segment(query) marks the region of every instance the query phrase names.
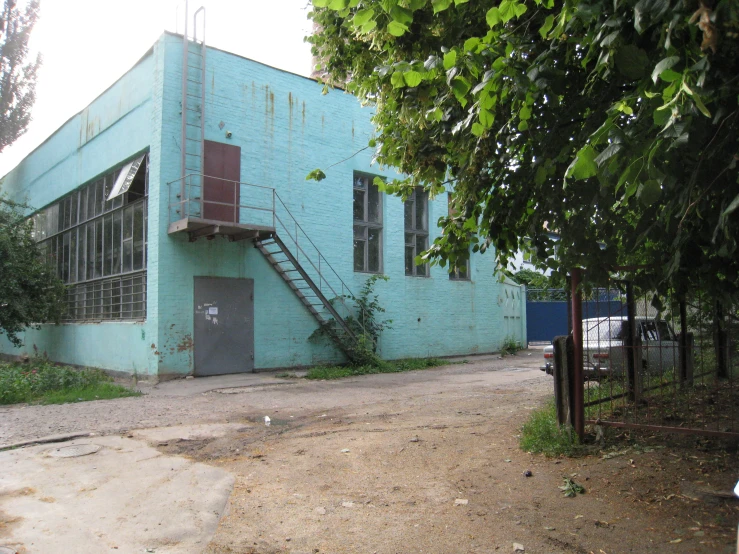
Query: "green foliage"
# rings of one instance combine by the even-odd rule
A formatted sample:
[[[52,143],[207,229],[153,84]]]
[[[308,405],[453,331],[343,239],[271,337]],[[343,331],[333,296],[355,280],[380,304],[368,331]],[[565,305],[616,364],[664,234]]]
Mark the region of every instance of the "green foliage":
[[[314,180],[318,182],[326,178],[326,174],[320,169],[316,169],[312,171],[306,176],[306,180]]]
[[[4,333],[13,345],[20,346],[22,343],[18,336],[27,326],[33,327],[45,322],[58,322],[64,310],[64,302],[65,288],[52,269],[48,266],[32,236],[32,224],[21,211],[22,207],[7,201],[0,197],[0,334]]]
[[[578,494],[585,494],[585,488],[577,483],[569,477],[563,477],[563,485],[558,488],[563,491],[563,496],[568,497],[574,497]]]
[[[522,450],[534,453],[542,453],[548,456],[571,456],[579,450],[579,444],[577,436],[572,429],[559,426],[556,417],[556,408],[553,400],[550,400],[546,407],[532,412],[528,420],[522,427],[520,439],[520,446]]]
[[[0,405],[26,402],[59,403],[137,395],[137,392],[112,383],[112,378],[99,370],[77,370],[70,367],[58,366],[42,358],[35,358],[29,364],[7,363],[0,364]]]
[[[377,317],[385,311],[374,291],[377,281],[389,281],[388,277],[384,275],[372,275],[365,282],[358,296],[348,295],[343,296],[355,304],[355,314],[343,319],[354,337],[348,335],[336,321],[332,319],[320,327],[310,336],[309,340],[315,341],[321,338],[329,338],[342,342],[342,348],[348,355],[352,364],[359,366],[382,366],[382,360],[375,354],[380,335],[384,329],[391,328],[392,320],[381,320]]]
[[[316,380],[329,380],[361,375],[387,373],[395,373],[420,370],[436,367],[449,364],[445,360],[430,358],[422,359],[412,359],[398,360],[391,362],[380,361],[377,364],[341,366],[320,366],[309,369],[306,378]]]
[[[503,355],[512,355],[521,349],[520,342],[510,335],[504,338],[500,348],[500,353]]]
[[[74,403],[99,400],[108,400],[112,399],[136,396],[141,396],[140,392],[128,388],[124,386],[111,383],[101,383],[85,387],[67,389],[59,391],[52,391],[45,394],[39,399],[41,404],[55,404]]]
[[[696,0],[629,0],[609,2],[534,0],[479,0],[473,3],[444,0],[316,0],[311,16],[321,29],[310,40],[330,84],[339,84],[375,109],[376,160],[408,176],[387,186],[400,196],[418,185],[438,194],[453,187],[454,213],[439,220],[445,230],[428,250],[433,262],[454,265],[469,252],[491,249],[503,268],[529,237],[540,265],[565,274],[573,267],[587,267],[589,280],[601,287],[615,265],[648,265],[649,269],[636,272],[636,283],[661,293],[672,284],[679,292],[700,286],[724,297],[739,295],[739,217],[738,152],[739,148],[739,7],[734,0],[700,3]],[[551,230],[560,234],[556,258]]]
[[[27,63],[29,37],[38,18],[39,6],[38,0],[30,0],[23,11],[19,9],[15,0],[5,0],[0,12],[0,152],[24,133],[31,118],[30,111],[35,99],[36,74],[41,62],[40,57]]]
[[[513,274],[513,277],[516,282],[524,285],[528,288],[543,289],[552,288],[551,286],[550,279],[545,275],[537,271],[528,269],[522,269]]]

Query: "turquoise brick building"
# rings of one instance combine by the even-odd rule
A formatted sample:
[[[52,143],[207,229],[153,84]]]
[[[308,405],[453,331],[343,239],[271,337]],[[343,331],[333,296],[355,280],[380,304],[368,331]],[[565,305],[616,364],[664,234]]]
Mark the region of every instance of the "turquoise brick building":
[[[471,255],[468,265],[451,274],[444,268],[413,265],[413,257],[440,233],[435,222],[449,211],[447,195],[430,198],[421,190],[406,202],[378,193],[373,177],[393,178],[392,171],[371,164],[372,151],[364,149],[373,131],[368,108],[340,90],[324,95],[319,83],[166,32],[133,68],[81,112],[71,118],[2,180],[2,189],[11,199],[32,205],[37,241],[68,286],[68,310],[64,323],[25,331],[21,349],[0,338],[0,350],[7,355],[46,353],[52,360],[130,374],[150,379],[291,367],[346,360],[335,342],[307,340],[323,321],[345,322],[355,308],[344,296],[359,291],[373,273],[389,276],[375,287],[392,327],[379,338],[378,353],[386,359],[496,352],[507,337],[526,343],[524,288],[499,280],[492,255]],[[312,169],[332,166],[321,183],[304,179]]]

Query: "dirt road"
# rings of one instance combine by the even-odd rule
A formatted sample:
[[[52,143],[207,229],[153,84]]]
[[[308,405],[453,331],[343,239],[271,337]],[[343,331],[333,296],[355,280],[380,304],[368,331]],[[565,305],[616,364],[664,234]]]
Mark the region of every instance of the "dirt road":
[[[62,406],[11,407],[0,410],[0,443],[48,434],[88,429],[108,434],[119,433],[147,442],[164,454],[185,456],[229,472],[236,478],[229,505],[206,552],[213,553],[473,553],[512,552],[521,546],[527,553],[732,552],[733,534],[739,514],[736,505],[691,499],[689,486],[727,489],[736,480],[739,458],[703,440],[688,448],[660,448],[663,444],[645,439],[635,445],[615,444],[616,452],[555,461],[521,452],[517,447],[520,425],[550,394],[551,378],[536,370],[540,361],[535,351],[501,359],[489,356],[470,363],[405,374],[368,376],[332,382],[278,380],[270,376],[183,381],[160,385],[145,397]],[[559,487],[566,476],[585,486],[586,493],[565,499]]]

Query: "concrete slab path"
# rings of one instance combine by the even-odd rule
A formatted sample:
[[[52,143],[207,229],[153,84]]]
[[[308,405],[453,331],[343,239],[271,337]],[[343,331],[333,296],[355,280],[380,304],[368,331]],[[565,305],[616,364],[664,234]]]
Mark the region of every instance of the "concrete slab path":
[[[165,553],[186,553],[201,552],[209,542],[225,509],[235,479],[226,471],[180,457],[164,455],[141,440],[115,436],[79,439],[51,445],[47,444],[0,453],[0,544],[27,553],[73,552],[79,554],[109,552],[134,553],[148,552]],[[91,444],[101,447],[97,452],[77,457],[61,457],[73,446],[92,450]]]

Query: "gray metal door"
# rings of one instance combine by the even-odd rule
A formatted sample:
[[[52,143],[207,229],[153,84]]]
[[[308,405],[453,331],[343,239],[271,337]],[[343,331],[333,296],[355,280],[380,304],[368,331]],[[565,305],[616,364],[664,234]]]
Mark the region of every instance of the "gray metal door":
[[[254,368],[253,279],[216,278],[212,277],[194,277],[194,351],[195,375],[201,376],[248,372],[252,372]]]

